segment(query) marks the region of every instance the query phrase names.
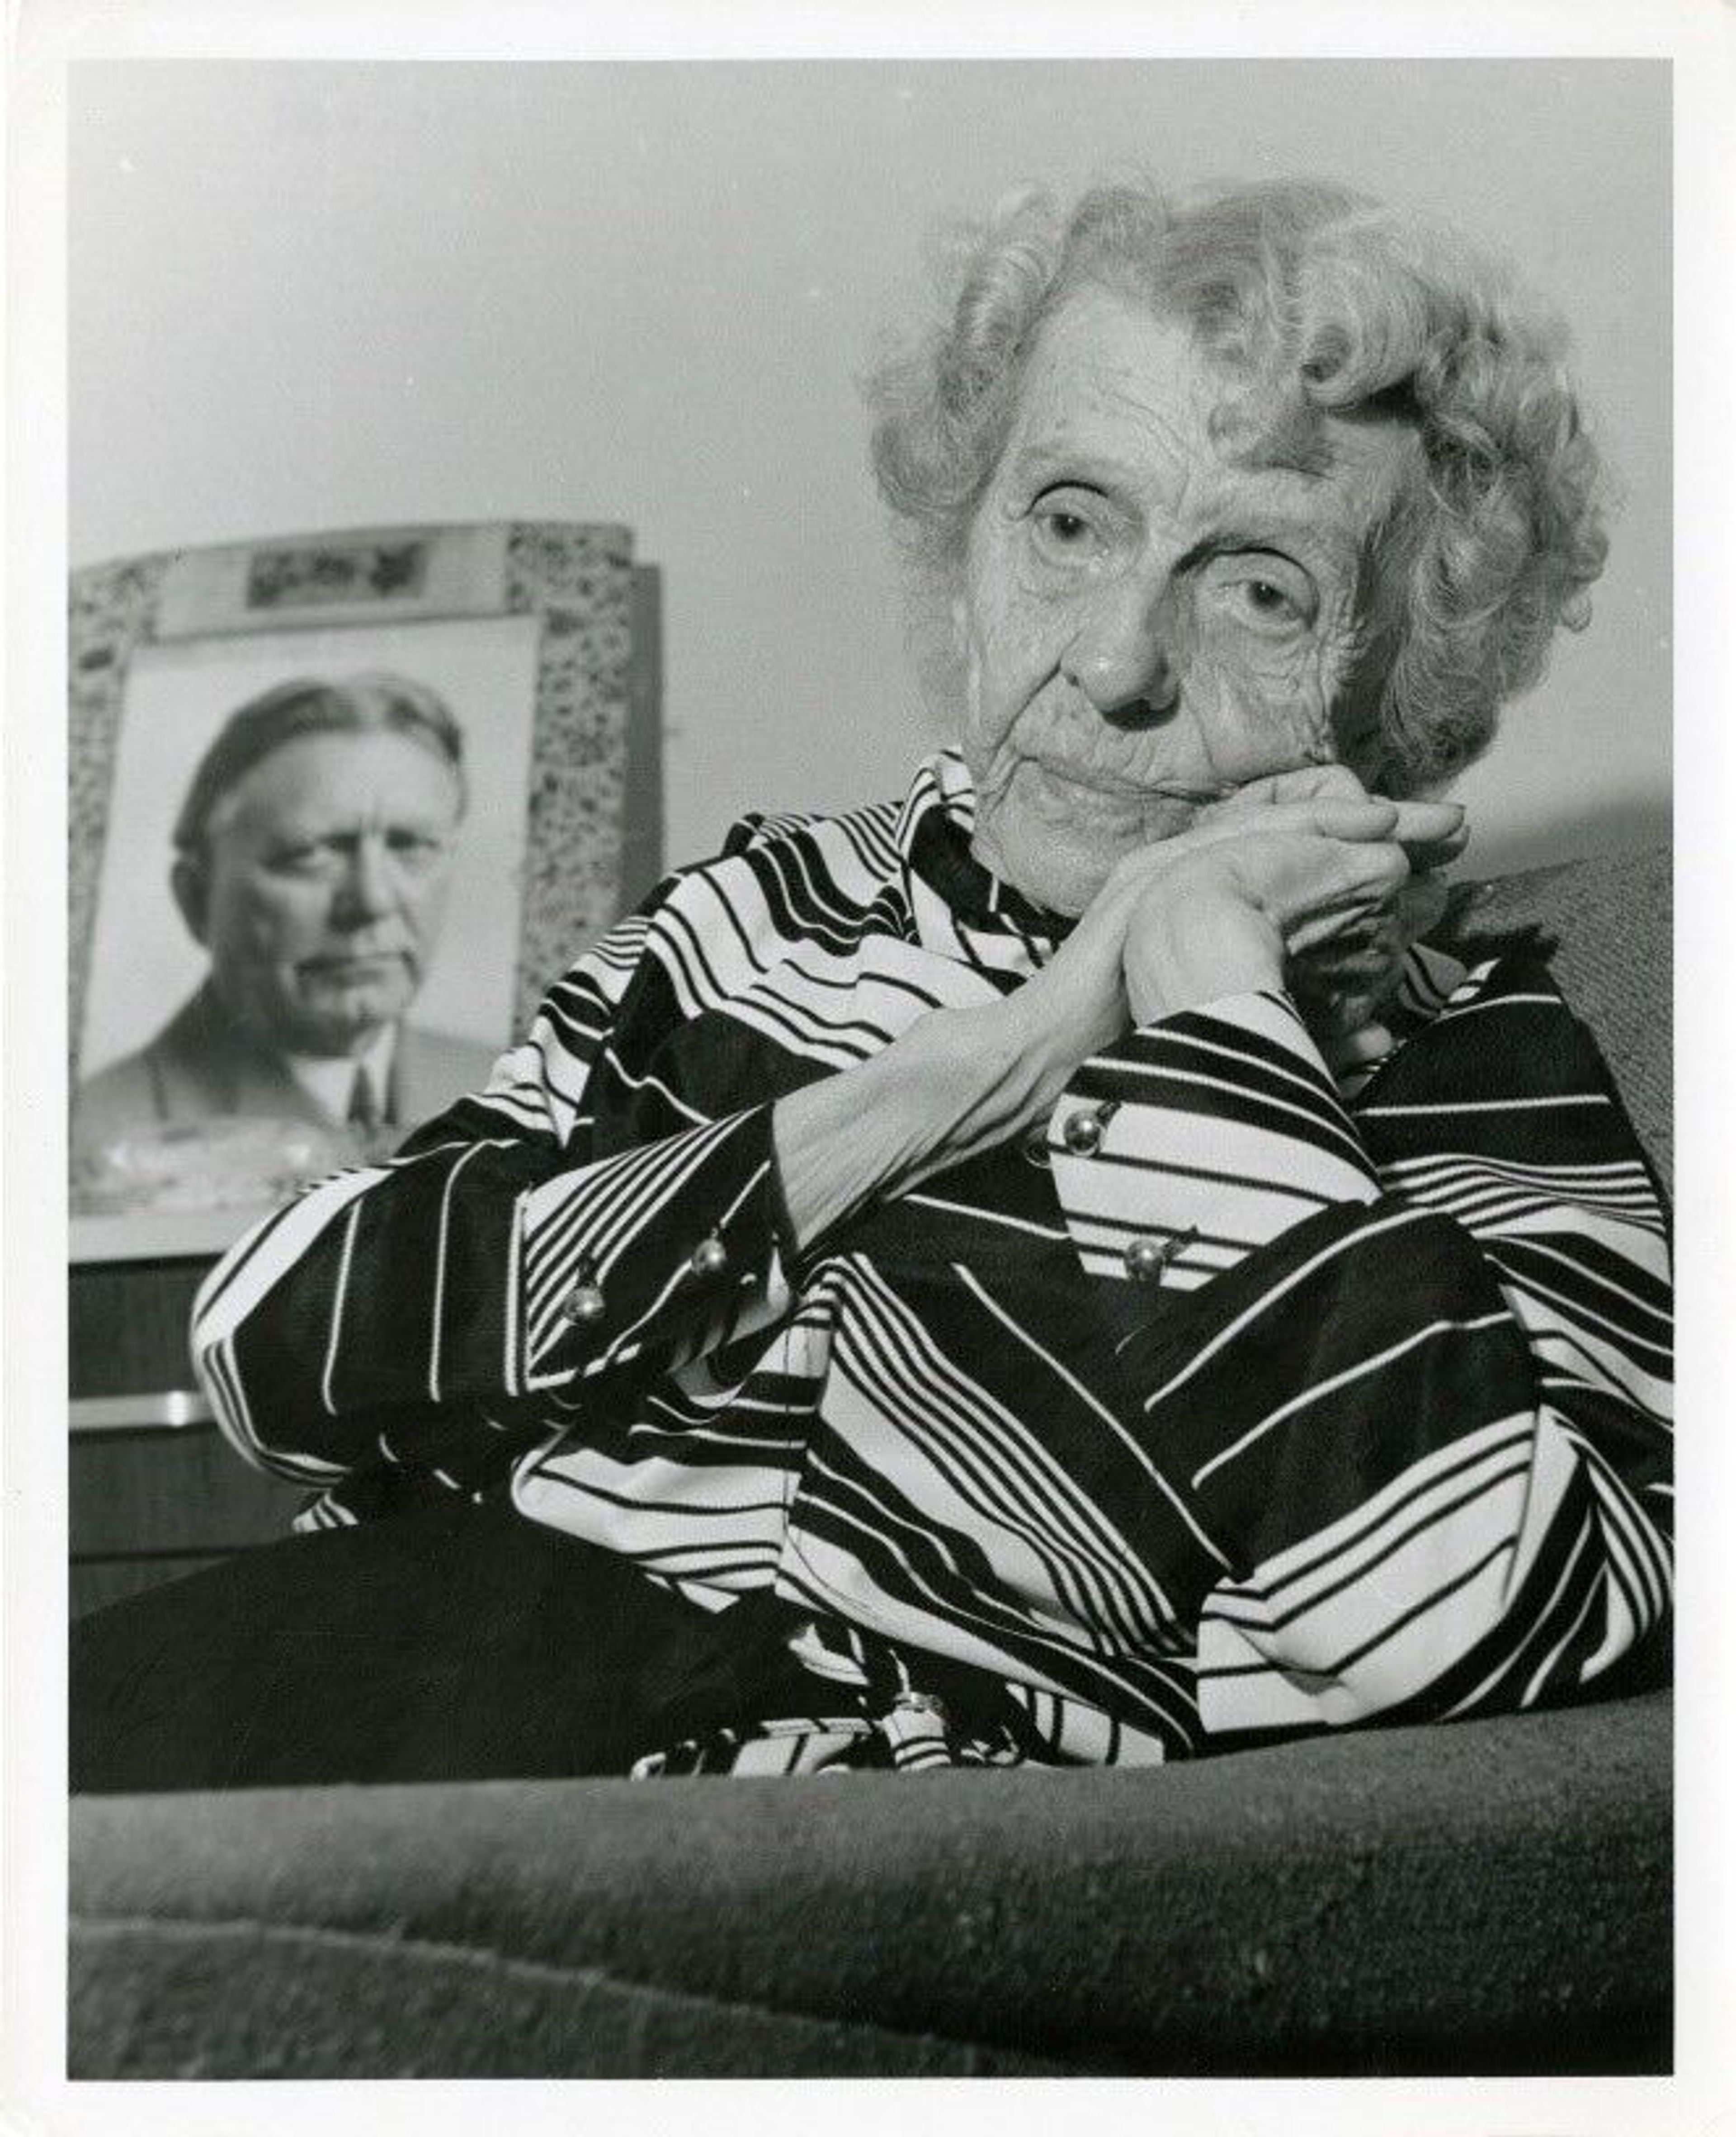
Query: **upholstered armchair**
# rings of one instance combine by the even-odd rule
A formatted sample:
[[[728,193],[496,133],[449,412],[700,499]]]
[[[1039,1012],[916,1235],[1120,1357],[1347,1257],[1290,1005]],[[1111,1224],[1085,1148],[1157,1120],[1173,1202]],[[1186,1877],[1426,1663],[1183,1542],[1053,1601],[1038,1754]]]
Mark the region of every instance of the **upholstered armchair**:
[[[76,2077],[1169,2073],[1202,2075],[1658,2071],[1670,2066],[1671,2008],[1670,1698],[1656,1654],[1596,1704],[1494,1721],[1346,1735],[1168,1769],[634,1784],[607,1779],[87,1799],[73,1806],[69,2064]],[[1530,932],[1551,947],[1569,999],[1597,1032],[1642,1137],[1666,1183],[1670,1171],[1669,855],[1660,850],[1534,873],[1461,893],[1446,934],[1477,947]]]

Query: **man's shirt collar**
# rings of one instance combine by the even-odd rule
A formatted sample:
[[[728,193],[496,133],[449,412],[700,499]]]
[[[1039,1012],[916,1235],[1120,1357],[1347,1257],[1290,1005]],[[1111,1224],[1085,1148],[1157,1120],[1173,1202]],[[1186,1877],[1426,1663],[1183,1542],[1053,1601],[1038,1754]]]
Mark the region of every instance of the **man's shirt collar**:
[[[283,1055],[284,1064],[300,1088],[333,1122],[342,1125],[350,1121],[357,1068],[364,1067],[372,1087],[376,1118],[387,1118],[391,1072],[396,1035],[396,1026],[387,1026],[362,1057],[314,1057],[289,1054]]]

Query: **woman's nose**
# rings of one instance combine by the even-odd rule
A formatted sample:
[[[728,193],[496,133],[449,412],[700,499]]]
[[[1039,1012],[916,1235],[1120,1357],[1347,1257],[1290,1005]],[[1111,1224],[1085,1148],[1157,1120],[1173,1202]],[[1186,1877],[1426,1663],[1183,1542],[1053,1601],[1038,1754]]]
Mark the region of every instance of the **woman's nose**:
[[[1121,724],[1138,724],[1167,718],[1175,708],[1180,689],[1163,603],[1143,590],[1121,588],[1093,606],[1063,658],[1063,671],[1100,714]]]

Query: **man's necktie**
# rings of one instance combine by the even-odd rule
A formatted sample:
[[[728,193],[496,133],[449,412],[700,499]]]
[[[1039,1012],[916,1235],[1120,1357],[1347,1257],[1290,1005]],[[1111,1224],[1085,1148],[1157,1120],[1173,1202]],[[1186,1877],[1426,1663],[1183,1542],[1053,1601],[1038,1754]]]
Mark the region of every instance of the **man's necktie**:
[[[358,1064],[354,1076],[348,1114],[348,1123],[359,1139],[365,1142],[370,1140],[377,1133],[381,1125],[381,1112],[376,1097],[372,1081],[365,1064]]]

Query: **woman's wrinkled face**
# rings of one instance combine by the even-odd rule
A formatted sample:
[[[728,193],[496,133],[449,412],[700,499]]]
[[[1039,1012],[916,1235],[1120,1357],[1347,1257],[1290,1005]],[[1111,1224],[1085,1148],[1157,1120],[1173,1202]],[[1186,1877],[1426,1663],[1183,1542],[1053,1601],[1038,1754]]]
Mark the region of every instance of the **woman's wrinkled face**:
[[[975,849],[1004,879],[1051,911],[1081,913],[1125,852],[1185,829],[1199,807],[1251,780],[1335,759],[1364,652],[1372,541],[1418,450],[1414,432],[1397,423],[1327,419],[1303,466],[1238,464],[1238,442],[1213,441],[1209,420],[1235,387],[1183,328],[1108,288],[1087,287],[1067,300],[1038,337],[1009,442],[975,516],[954,620],[965,661],[965,721],[960,745],[980,792]]]

